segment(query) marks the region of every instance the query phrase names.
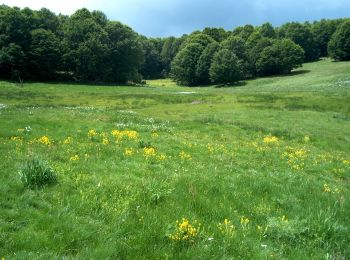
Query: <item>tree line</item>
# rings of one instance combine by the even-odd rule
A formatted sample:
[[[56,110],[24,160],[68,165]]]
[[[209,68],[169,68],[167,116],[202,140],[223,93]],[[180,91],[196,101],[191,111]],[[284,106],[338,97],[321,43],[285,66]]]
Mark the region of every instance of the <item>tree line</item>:
[[[230,31],[219,28],[206,28],[181,37],[149,38],[138,34],[129,27],[119,22],[108,20],[105,14],[99,11],[90,11],[84,8],[77,11],[70,16],[56,14],[45,8],[37,11],[26,8],[22,9],[0,5],[0,77],[4,79],[16,80],[20,79],[45,81],[52,80],[71,80],[85,82],[97,82],[116,83],[139,82],[143,79],[149,79],[170,77],[180,84],[191,86],[214,83],[232,83],[247,78],[288,73],[293,69],[299,67],[302,63],[315,61],[322,57],[330,56],[335,60],[350,60],[350,19],[323,20],[312,23],[287,23],[279,27],[273,27],[269,22],[259,26],[245,25]]]

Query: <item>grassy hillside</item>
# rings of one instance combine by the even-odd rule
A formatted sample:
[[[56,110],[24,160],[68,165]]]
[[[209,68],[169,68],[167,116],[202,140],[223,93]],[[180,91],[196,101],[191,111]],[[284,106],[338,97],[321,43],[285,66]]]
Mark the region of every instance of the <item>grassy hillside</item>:
[[[126,258],[130,259],[189,258],[217,259],[222,258],[290,258],[345,259],[350,256],[350,203],[350,63],[324,61],[305,65],[288,76],[256,79],[228,87],[216,86],[196,88],[180,87],[168,80],[149,81],[146,87],[108,86],[28,83],[22,88],[8,82],[0,82],[0,257],[7,259],[27,259],[78,258],[83,259]],[[38,158],[48,164],[57,175],[57,183],[41,187],[26,187],[18,174],[32,158]]]

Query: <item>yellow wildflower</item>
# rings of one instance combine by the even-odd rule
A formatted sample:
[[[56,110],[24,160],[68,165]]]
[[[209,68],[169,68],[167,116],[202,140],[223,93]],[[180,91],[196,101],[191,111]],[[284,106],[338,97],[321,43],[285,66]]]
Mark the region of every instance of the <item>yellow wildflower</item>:
[[[139,135],[136,131],[130,130],[121,130],[123,131],[117,130],[112,130],[111,132],[112,136],[116,138],[118,141],[124,138],[125,137],[132,140],[133,139],[137,139]]]
[[[88,137],[91,138],[95,137],[97,134],[96,130],[92,129],[88,131]]]
[[[39,138],[38,141],[40,143],[45,145],[50,146],[52,143],[49,138],[48,136],[43,136]]]
[[[156,150],[152,147],[146,147],[143,149],[143,153],[146,158],[153,157],[156,155]]]
[[[276,143],[277,143],[279,139],[275,136],[266,136],[265,138],[264,136],[263,142],[267,144]]]
[[[156,132],[153,132],[152,134],[152,138],[158,138],[159,136],[160,135]]]
[[[350,160],[347,160],[345,159],[341,162],[345,165],[350,165]]]
[[[131,139],[137,139],[139,135],[136,131],[125,131],[128,138]]]
[[[324,184],[323,188],[324,186],[324,192],[328,193],[331,192],[331,188],[326,184]]]
[[[68,137],[62,142],[65,144],[71,144],[73,140],[73,138],[72,137]]]
[[[108,138],[106,138],[104,137],[102,141],[103,145],[108,145],[109,143],[109,142]]]
[[[246,227],[250,221],[249,218],[242,216],[240,220],[241,225],[244,227]]]
[[[214,151],[214,148],[211,144],[207,144],[207,150],[211,153],[215,152]]]
[[[11,141],[18,142],[22,142],[23,141],[23,137],[16,136],[12,136],[10,139]]]
[[[223,223],[219,223],[218,226],[218,227],[222,234],[226,235],[233,236],[235,231],[235,228],[231,221],[227,219],[224,219]]]
[[[181,151],[179,155],[180,159],[183,160],[192,160],[192,156],[191,155],[186,153],[183,151]]]
[[[160,161],[165,160],[166,159],[166,155],[162,154],[158,156],[157,155],[157,159]]]
[[[175,232],[169,236],[170,239],[174,241],[194,242],[194,240],[198,235],[200,228],[201,224],[194,220],[194,224],[191,224],[188,219],[184,218],[183,217],[182,222],[176,221],[177,226]]]
[[[134,150],[131,148],[126,148],[124,154],[126,156],[132,156],[134,154]]]
[[[73,155],[75,156],[70,157],[70,161],[78,161],[79,160],[79,156],[77,155]]]

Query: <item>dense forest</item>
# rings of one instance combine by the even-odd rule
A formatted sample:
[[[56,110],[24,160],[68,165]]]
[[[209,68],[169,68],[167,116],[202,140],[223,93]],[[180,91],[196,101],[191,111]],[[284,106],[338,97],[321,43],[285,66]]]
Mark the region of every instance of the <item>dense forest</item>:
[[[149,38],[138,34],[129,27],[119,22],[109,21],[103,12],[80,9],[70,16],[58,15],[45,8],[37,11],[26,8],[22,9],[0,5],[0,78],[12,80],[60,81],[67,80],[71,81],[117,83],[140,82],[144,79],[170,77],[180,84],[191,86],[214,83],[221,84],[233,83],[240,80],[262,76],[290,73],[292,69],[299,67],[304,62],[311,62],[327,56],[337,60],[350,60],[350,19],[322,20],[311,23],[307,22],[303,23],[291,22],[275,28],[269,22],[259,26],[245,25],[229,31],[219,28],[206,28],[181,37]]]

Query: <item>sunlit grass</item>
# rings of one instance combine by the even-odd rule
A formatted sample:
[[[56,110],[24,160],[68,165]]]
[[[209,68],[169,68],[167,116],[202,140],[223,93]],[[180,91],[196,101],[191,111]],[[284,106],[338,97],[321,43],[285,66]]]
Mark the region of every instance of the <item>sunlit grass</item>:
[[[139,259],[176,258],[180,259],[197,258],[213,259],[238,258],[346,259],[349,254],[349,217],[350,138],[349,75],[350,63],[333,63],[327,60],[305,65],[302,72],[291,76],[267,78],[247,81],[245,86],[186,88],[180,87],[168,80],[149,81],[146,87],[124,87],[29,83],[21,89],[8,82],[1,82],[0,93],[0,206],[0,258],[11,259],[73,258],[86,259],[122,258]],[[57,184],[53,186],[45,185],[39,189],[28,189],[23,186],[19,172],[24,161],[35,156],[42,157],[57,175]]]

